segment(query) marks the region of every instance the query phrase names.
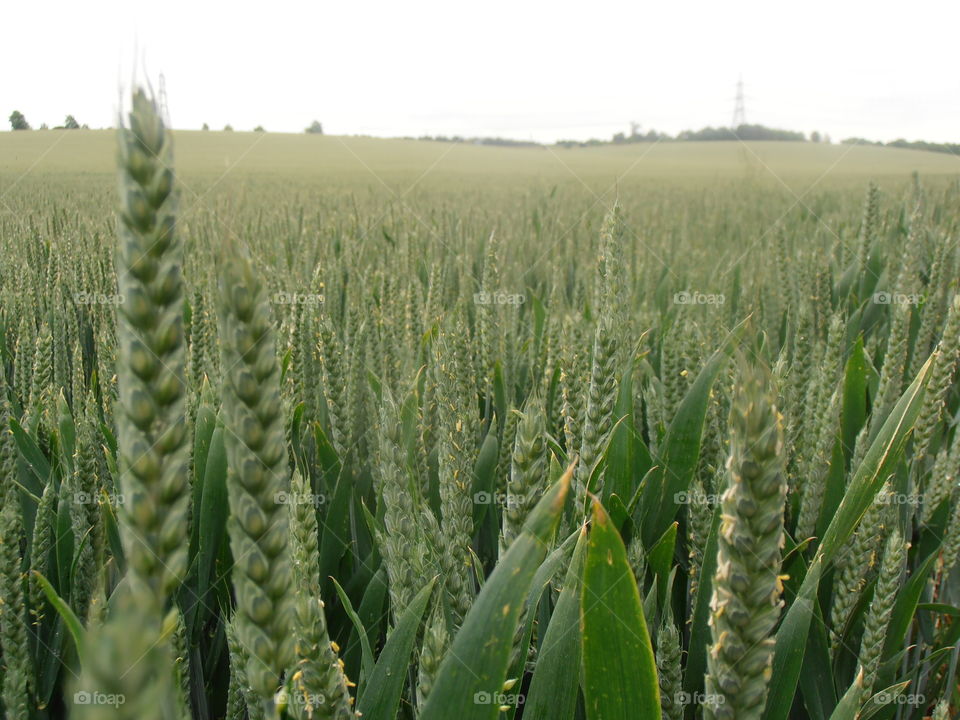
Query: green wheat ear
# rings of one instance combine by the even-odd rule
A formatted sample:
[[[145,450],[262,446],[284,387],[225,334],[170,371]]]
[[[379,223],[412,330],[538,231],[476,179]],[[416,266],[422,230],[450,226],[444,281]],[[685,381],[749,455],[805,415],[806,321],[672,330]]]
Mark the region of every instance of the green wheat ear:
[[[169,639],[175,630],[176,610],[171,610],[161,628],[160,620],[142,594],[133,592],[131,588],[121,588],[111,601],[113,605],[107,623],[92,625],[87,636],[81,676],[70,684],[72,689],[70,715],[81,720],[105,720],[108,716],[117,720],[183,720],[173,673],[174,657],[171,653]],[[108,705],[91,702],[93,696],[97,697]]]
[[[0,419],[4,424],[0,431],[0,476],[4,481],[0,514],[0,644],[2,644],[4,672],[0,687],[4,706],[9,718],[30,718],[28,699],[36,685],[29,653],[27,616],[20,550],[23,532],[16,487],[12,482],[15,469],[15,449],[9,432],[5,430],[9,418],[5,405],[0,410]]]
[[[534,395],[528,401],[517,428],[512,457],[510,480],[507,484],[507,499],[503,513],[503,528],[501,542],[501,554],[505,551],[519,534],[526,518],[547,486],[547,477],[549,466],[549,459],[546,437],[545,416],[542,401]]]
[[[291,617],[293,610],[291,564],[288,552],[289,516],[284,500],[290,482],[280,390],[280,369],[275,353],[274,331],[265,291],[246,256],[229,247],[221,274],[220,309],[222,364],[222,394],[228,464],[229,532],[234,561],[233,578],[237,602],[237,630],[239,642],[250,652],[245,673],[252,689],[267,703],[271,703],[281,675],[292,659]]]
[[[320,593],[318,530],[314,499],[309,482],[295,470],[289,495],[291,532],[291,553],[295,583],[296,610],[293,630],[296,637],[296,670],[292,677],[294,715],[305,720],[345,720],[356,716],[351,709],[352,701],[348,687],[349,683],[343,671],[343,664],[329,636],[323,602]]]
[[[440,667],[451,643],[451,639],[447,629],[442,606],[441,593],[437,592],[435,596],[433,608],[426,622],[419,656],[416,692],[418,707],[423,708],[435,684]]]
[[[412,483],[408,469],[406,452],[403,446],[402,423],[398,410],[389,392],[385,392],[380,418],[378,471],[378,488],[384,509],[384,531],[379,539],[387,572],[392,616],[395,624],[416,593],[417,588],[427,574],[434,570],[430,567],[430,545],[423,524],[434,517],[429,509],[425,509]]]
[[[863,686],[861,697],[861,702],[866,702],[872,694],[879,670],[889,622],[901,582],[906,546],[899,529],[894,528],[887,541],[873,597],[865,621],[860,651],[860,668]]]
[[[662,716],[662,720],[681,720],[684,712],[684,698],[682,693],[681,646],[680,636],[671,614],[669,610],[657,635],[656,660],[660,693]]]
[[[174,191],[171,139],[153,101],[141,89],[134,93],[128,126],[119,130],[119,248],[117,256],[118,290],[124,301],[118,305],[118,363],[119,407],[116,413],[122,487],[125,497],[125,549],[132,576],[160,603],[176,588],[186,569],[187,547],[183,540],[187,520],[189,461],[185,402],[182,261],[182,249],[175,232],[176,195]]]
[[[784,471],[783,434],[781,420],[765,375],[758,370],[748,368],[732,400],[729,425],[731,447],[728,462],[728,486],[721,499],[722,520],[718,536],[718,551],[710,620],[712,643],[708,654],[707,697],[705,717],[720,720],[761,718],[771,674],[774,643],[773,630],[778,620],[781,604],[781,550],[784,540],[783,517],[787,486]]]
[[[615,423],[614,412],[620,380],[619,376],[623,353],[621,338],[617,326],[622,321],[625,298],[625,282],[622,257],[622,242],[623,226],[619,206],[615,206],[605,217],[601,233],[596,305],[600,311],[594,333],[592,363],[587,387],[585,412],[582,423],[582,441],[575,485],[578,509],[585,507],[587,492],[601,493],[604,475],[592,476],[596,464],[600,461],[604,444]]]

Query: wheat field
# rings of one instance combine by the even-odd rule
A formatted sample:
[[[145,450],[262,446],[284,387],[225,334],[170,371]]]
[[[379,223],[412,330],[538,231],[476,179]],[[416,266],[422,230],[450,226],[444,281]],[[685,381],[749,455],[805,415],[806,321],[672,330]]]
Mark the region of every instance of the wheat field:
[[[661,143],[599,148],[494,148],[458,143],[242,133],[170,133],[150,96],[138,90],[120,131],[4,133],[0,138],[0,706],[9,720],[111,719],[617,720],[948,719],[960,711],[957,674],[960,605],[959,294],[960,161],[951,156],[875,147],[781,143]]]

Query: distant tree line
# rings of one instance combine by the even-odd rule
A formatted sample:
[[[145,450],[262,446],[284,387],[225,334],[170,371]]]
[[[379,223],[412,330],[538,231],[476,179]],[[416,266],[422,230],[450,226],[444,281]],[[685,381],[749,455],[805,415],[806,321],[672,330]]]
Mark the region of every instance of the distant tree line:
[[[620,133],[613,134],[612,143],[615,144],[638,143],[642,142],[654,142],[671,139],[670,136],[652,129],[644,133],[639,132],[639,129],[635,127],[630,134]]]
[[[593,139],[585,140],[559,140],[554,145],[562,147],[585,147],[639,143],[686,141],[708,141],[751,140],[808,141],[802,132],[770,128],[760,125],[742,125],[735,129],[706,127],[700,130],[686,130],[674,136],[654,130],[641,133],[635,125],[630,135],[622,132],[614,134],[610,140]],[[442,142],[450,142],[510,147],[542,147],[544,144],[529,140],[518,140],[495,137],[466,137],[457,135],[449,136],[441,135],[433,136],[426,135],[418,137],[408,136],[400,139]],[[818,132],[813,132],[810,137],[811,142],[821,142],[821,137]]]
[[[15,131],[32,129],[25,116],[20,111],[14,110],[9,117],[11,129]],[[63,125],[55,126],[54,129],[62,130],[63,129],[71,130],[78,129],[89,129],[89,126],[85,124],[81,126],[74,117],[73,115],[67,115]],[[44,122],[39,129],[44,130],[49,128]]]
[[[512,147],[539,147],[543,145],[537,142],[495,137],[465,137],[457,135],[451,136],[445,136],[441,135],[435,136],[424,135],[419,137],[405,137],[400,139],[440,142],[447,142],[482,145]]]
[[[582,147],[615,144],[686,141],[729,141],[733,140],[754,141],[807,141],[806,136],[801,132],[771,128],[762,125],[744,124],[736,128],[718,127],[708,127],[698,130],[684,130],[674,136],[654,130],[643,133],[634,128],[631,134],[617,133],[608,141],[592,139],[586,141],[564,140],[559,141],[555,144],[562,147]],[[820,142],[820,133],[813,132],[810,141]]]
[[[908,141],[904,139],[899,139],[885,143],[878,141],[872,141],[861,138],[853,137],[842,140],[842,144],[855,144],[909,149],[960,155],[960,144],[956,143],[934,143],[923,141]]]
[[[9,117],[12,130],[31,130],[32,128],[24,115],[20,111],[14,110]],[[67,115],[63,124],[54,127],[55,130],[59,130],[90,129],[86,124],[80,125],[73,115]],[[314,125],[307,129],[306,132],[318,132],[314,127],[319,127],[319,131],[322,135],[322,127],[314,120]],[[232,132],[233,128],[229,123],[222,129],[226,132]],[[265,132],[263,125],[258,125],[253,132]],[[203,123],[202,130],[207,131],[210,129],[208,123]],[[39,129],[43,130],[50,129],[44,122]]]
[[[741,125],[736,128],[714,128],[708,127],[698,131],[683,131],[675,139],[683,141],[712,141],[735,140],[766,141],[803,141],[807,140],[802,132],[771,128],[760,125]]]

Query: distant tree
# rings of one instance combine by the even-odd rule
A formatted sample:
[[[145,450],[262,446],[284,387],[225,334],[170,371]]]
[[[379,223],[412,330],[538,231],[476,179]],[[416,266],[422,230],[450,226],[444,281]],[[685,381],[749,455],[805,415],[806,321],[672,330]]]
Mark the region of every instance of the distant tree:
[[[233,130],[232,126],[230,124],[226,124],[223,130],[226,132],[232,132]]]
[[[304,130],[309,134],[316,134],[323,135],[323,128],[322,124],[318,120],[314,120],[310,126]]]
[[[925,141],[908,141],[902,138],[886,143],[886,146],[889,147],[947,153],[955,155],[960,155],[960,144],[954,143],[933,143]],[[880,146],[884,143],[873,143]]]
[[[48,130],[49,128],[48,124],[43,122],[39,128],[41,130]]]
[[[80,125],[72,115],[67,115],[64,124],[64,128],[70,130],[79,129]]]
[[[21,112],[14,110],[9,117],[9,120],[11,124],[12,130],[29,130],[31,129],[25,117]]]
[[[88,124],[84,123],[81,127],[81,129],[85,130],[89,130],[90,128]]]
[[[203,123],[202,128],[200,128],[204,131],[209,131],[209,126],[207,123]]]
[[[822,141],[821,134],[817,131],[813,131],[810,136],[810,142],[818,143]]]
[[[614,134],[612,140],[613,144],[620,144],[625,142],[625,136],[623,132],[619,132]]]
[[[263,126],[262,125],[258,125],[258,126],[254,128],[254,132],[265,132],[265,130]]]
[[[733,140],[756,141],[805,141],[806,137],[800,132],[770,128],[764,126],[743,124],[735,129],[707,127],[697,131],[687,130],[680,132],[676,139],[680,141],[726,141]]]

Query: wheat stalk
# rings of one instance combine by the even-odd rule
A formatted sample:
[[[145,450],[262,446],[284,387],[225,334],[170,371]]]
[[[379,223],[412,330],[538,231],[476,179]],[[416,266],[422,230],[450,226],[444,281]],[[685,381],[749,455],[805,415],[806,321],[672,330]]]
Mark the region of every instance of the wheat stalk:
[[[549,459],[547,454],[545,416],[541,400],[534,395],[528,402],[518,424],[512,459],[510,479],[506,489],[506,501],[503,511],[503,524],[501,544],[501,555],[521,530],[525,520],[546,487]]]
[[[291,679],[295,694],[293,708],[299,717],[326,720],[345,720],[356,716],[351,710],[352,702],[342,664],[328,633],[323,602],[320,595],[318,532],[315,510],[314,494],[304,478],[295,471],[288,500],[291,511],[291,545],[296,603],[294,630],[296,637],[296,669]]]
[[[118,305],[118,355],[117,368],[120,409],[116,415],[122,488],[127,501],[123,507],[125,519],[125,549],[133,581],[144,584],[144,595],[161,606],[181,581],[187,565],[187,548],[182,539],[187,517],[189,456],[185,407],[183,315],[182,249],[175,231],[176,197],[172,167],[172,141],[154,102],[141,89],[134,92],[128,127],[119,129],[119,171],[120,207],[117,229],[119,240],[117,259],[118,289],[124,301]]]
[[[13,485],[4,483],[3,506],[0,512],[0,643],[2,647],[5,670],[0,687],[0,692],[7,715],[11,720],[26,720],[30,717],[28,697],[32,694],[35,683],[32,665],[29,655],[27,636],[27,620],[21,564],[20,547],[23,531],[18,509],[19,504]],[[8,433],[3,429],[4,439],[0,439],[0,450],[2,454],[0,465],[5,482],[11,480],[12,458],[6,437]]]
[[[717,566],[711,603],[710,625],[712,642],[708,655],[706,717],[721,720],[759,718],[763,712],[773,655],[773,631],[780,613],[782,585],[780,576],[784,502],[787,492],[783,464],[783,436],[780,417],[762,373],[748,368],[733,399],[730,417],[731,450],[728,462],[729,484],[722,497],[722,520],[718,537]]]
[[[888,626],[901,580],[902,570],[906,548],[899,530],[895,529],[890,535],[883,556],[872,602],[866,617],[863,637],[861,642],[859,671],[862,676],[861,702],[865,702],[871,696],[880,666]]]
[[[219,304],[223,377],[222,399],[228,462],[229,532],[234,562],[232,574],[237,600],[237,637],[250,654],[245,667],[248,682],[264,703],[270,705],[282,674],[292,658],[292,639],[289,632],[293,612],[291,563],[288,548],[289,525],[288,508],[281,500],[289,488],[289,471],[280,393],[280,369],[275,353],[274,331],[265,293],[246,256],[231,249],[222,269]]]

